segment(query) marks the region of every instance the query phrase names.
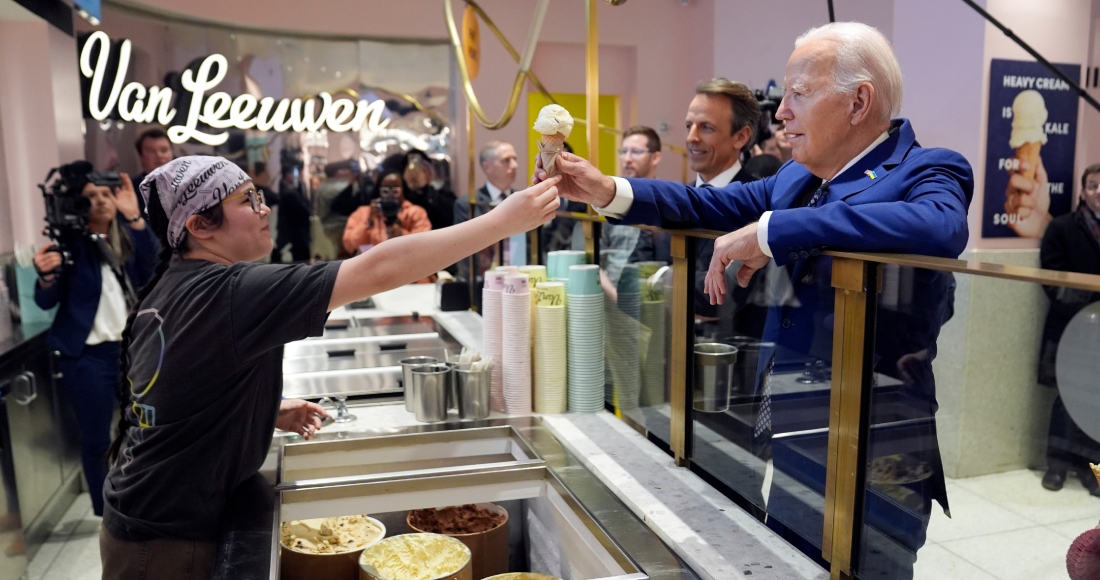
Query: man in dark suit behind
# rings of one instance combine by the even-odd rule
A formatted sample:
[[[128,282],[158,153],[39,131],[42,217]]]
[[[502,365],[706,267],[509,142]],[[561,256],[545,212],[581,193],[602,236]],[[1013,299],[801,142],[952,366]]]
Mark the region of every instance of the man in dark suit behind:
[[[776,344],[775,352],[760,355],[776,361],[786,353],[828,360],[831,354],[833,293],[828,286],[832,261],[820,253],[826,249],[907,253],[956,258],[968,241],[967,211],[973,192],[973,171],[965,158],[951,150],[921,148],[909,120],[900,119],[902,88],[900,68],[887,39],[872,27],[858,23],[835,23],[812,29],[798,39],[785,71],[785,95],[775,117],[785,122],[794,158],[770,178],[749,183],[732,183],[720,190],[658,181],[606,177],[579,157],[562,154],[556,165],[565,178],[557,185],[565,197],[587,202],[616,222],[649,224],[666,228],[703,228],[732,232],[716,240],[706,286],[712,302],[723,303],[727,290],[725,268],[736,259],[742,262],[737,274],[738,283],[745,287],[754,273],[772,260],[788,269],[795,300],[769,307],[763,338]],[[922,437],[912,442],[930,462],[931,484],[919,510],[908,512],[901,553],[870,549],[860,571],[876,577],[911,578],[917,549],[924,543],[931,498],[937,500],[946,511],[947,501],[934,437]],[[778,409],[775,414],[760,412],[753,435],[795,431]],[[942,306],[936,326],[947,318],[950,282],[935,285]],[[932,383],[922,385],[930,404],[924,406],[923,420],[931,422],[936,408]],[[767,509],[775,521],[786,523],[804,515],[778,516],[770,503]],[[765,369],[763,385],[771,385],[771,369]],[[868,504],[868,521],[880,515]],[[761,401],[769,400],[768,390],[763,390]],[[815,529],[823,528],[819,514]],[[934,352],[925,355],[930,366]],[[546,174],[538,168],[536,180]]]
[[[1054,218],[1046,228],[1040,247],[1041,267],[1045,269],[1100,275],[1100,204],[1100,163],[1086,168],[1082,175],[1080,201],[1076,211]],[[1062,399],[1057,397],[1052,407],[1047,446],[1047,469],[1041,484],[1048,490],[1057,491],[1062,488],[1068,472],[1075,471],[1085,488],[1094,495],[1100,496],[1100,488],[1088,465],[1092,458],[1100,457],[1100,445],[1080,429],[1067,412]],[[1042,337],[1039,374],[1039,382],[1049,387],[1058,388],[1055,366],[1056,355],[1063,332],[1075,315],[1098,298],[1095,293],[1063,287],[1043,286],[1050,302]],[[1031,189],[1033,183],[1020,175],[1013,175],[1011,185],[1023,190]]]
[[[491,141],[484,146],[479,155],[479,162],[486,176],[486,183],[476,191],[476,204],[474,208],[474,217],[480,216],[499,203],[513,191],[513,184],[517,174],[518,166],[515,148],[511,144],[500,141]],[[470,204],[464,196],[454,204],[454,224],[462,223],[469,218]],[[478,258],[477,275],[479,276],[491,265],[493,248],[489,248],[479,253]],[[460,277],[468,278],[469,260],[459,261],[458,271]]]

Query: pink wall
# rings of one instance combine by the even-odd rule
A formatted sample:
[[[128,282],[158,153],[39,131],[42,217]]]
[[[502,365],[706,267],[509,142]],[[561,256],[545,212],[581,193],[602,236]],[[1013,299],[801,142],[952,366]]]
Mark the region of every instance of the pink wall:
[[[0,208],[6,210],[0,218],[0,253],[10,252],[16,244],[36,244],[45,240],[40,233],[44,225],[44,206],[37,187],[50,169],[61,161],[55,109],[55,91],[50,74],[42,71],[52,71],[51,55],[54,50],[63,50],[66,37],[50,28],[45,22],[2,20],[0,24],[0,80],[0,120],[4,173],[0,177]],[[67,151],[72,144],[71,129],[64,132]],[[63,117],[67,126],[73,121],[71,111]],[[75,61],[75,43],[72,47],[70,60]]]
[[[715,0],[694,0],[687,7],[673,0],[635,0],[617,8],[599,1],[600,43],[609,48],[601,63],[602,93],[622,89],[623,126],[637,122],[654,126],[667,122],[670,129],[662,138],[679,145],[685,141],[682,119],[696,83],[712,76],[713,50],[713,21]],[[271,0],[260,11],[245,3],[205,0],[180,3],[167,0],[147,0],[143,3],[157,10],[236,25],[303,31],[335,35],[434,38],[446,38],[442,3],[437,0],[376,0],[354,3],[337,0],[317,0],[307,3],[290,0]],[[552,2],[547,13],[540,40],[546,43],[546,54],[537,50],[532,68],[551,92],[584,92],[584,61],[575,62],[578,46],[582,54],[585,36],[584,2],[571,2]],[[501,116],[517,66],[483,24],[481,75],[474,85],[478,99],[491,119]],[[522,50],[535,6],[535,0],[482,0],[481,5],[518,50]],[[526,143],[526,98],[522,98],[513,122],[499,131],[475,130],[477,146],[496,138],[519,144]],[[455,122],[457,185],[464,192],[465,146],[464,119]],[[679,179],[679,159],[670,158],[662,165],[660,176]],[[528,175],[529,160],[534,156],[520,145],[520,176]],[[457,16],[461,17],[462,2],[453,0]],[[570,64],[563,66],[554,57],[559,56]],[[457,110],[465,111],[464,97]]]

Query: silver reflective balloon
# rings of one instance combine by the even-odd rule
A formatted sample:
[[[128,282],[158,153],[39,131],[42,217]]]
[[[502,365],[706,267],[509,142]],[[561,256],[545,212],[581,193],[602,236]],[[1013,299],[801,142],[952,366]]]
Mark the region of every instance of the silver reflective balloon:
[[[1100,441],[1100,301],[1083,308],[1068,324],[1059,343],[1055,366],[1058,389],[1068,413],[1081,430],[1094,440]]]

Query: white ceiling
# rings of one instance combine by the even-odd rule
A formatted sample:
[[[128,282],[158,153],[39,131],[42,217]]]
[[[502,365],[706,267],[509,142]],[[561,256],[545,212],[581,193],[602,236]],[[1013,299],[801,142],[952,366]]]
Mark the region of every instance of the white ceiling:
[[[37,16],[12,0],[0,0],[0,20],[12,20],[27,21],[25,20],[35,21],[40,20]]]

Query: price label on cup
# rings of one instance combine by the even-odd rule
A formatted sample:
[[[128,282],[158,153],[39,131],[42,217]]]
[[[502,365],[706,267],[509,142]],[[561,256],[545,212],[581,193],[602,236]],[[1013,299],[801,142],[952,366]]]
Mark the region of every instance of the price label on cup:
[[[554,282],[543,282],[536,285],[536,306],[565,306],[565,288],[563,284]]]

